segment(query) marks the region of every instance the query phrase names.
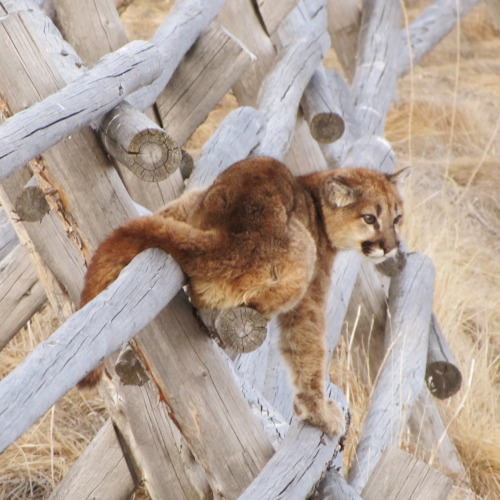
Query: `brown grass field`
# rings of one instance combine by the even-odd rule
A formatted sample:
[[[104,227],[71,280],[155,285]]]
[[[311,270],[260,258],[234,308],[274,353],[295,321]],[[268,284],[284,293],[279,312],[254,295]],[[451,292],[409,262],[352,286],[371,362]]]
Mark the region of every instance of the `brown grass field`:
[[[500,160],[500,33],[494,30],[484,2],[472,13],[398,84],[398,92],[387,118],[386,137],[393,145],[400,166],[413,165],[413,172],[407,192],[406,240],[410,249],[424,253],[432,259],[436,269],[434,309],[463,375],[463,386],[459,393],[438,405],[467,473],[466,481],[479,499],[500,499],[500,299]],[[73,389],[21,438],[0,456],[0,499],[42,499],[48,496],[92,438],[106,418],[106,409],[96,393],[81,393]],[[0,354],[0,376],[7,374],[42,340],[48,337],[58,324],[50,308],[46,306]],[[365,413],[371,388],[361,383],[356,373],[347,369],[348,347],[342,342],[334,356],[341,388],[349,390],[351,409],[355,417],[345,455],[346,461],[352,460],[362,418]],[[136,0],[122,13],[130,38],[148,38],[167,13],[169,2],[158,0]],[[221,119],[236,105],[229,95],[218,106],[188,144],[188,149],[196,153]],[[410,22],[429,1],[404,0]],[[329,57],[327,64],[338,69],[335,57]]]

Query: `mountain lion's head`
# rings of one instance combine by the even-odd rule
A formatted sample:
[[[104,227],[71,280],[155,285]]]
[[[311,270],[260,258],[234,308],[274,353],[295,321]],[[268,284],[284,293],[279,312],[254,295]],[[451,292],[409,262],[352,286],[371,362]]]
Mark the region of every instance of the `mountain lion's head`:
[[[332,245],[341,250],[356,250],[375,263],[382,263],[388,259],[400,257],[401,233],[404,215],[403,210],[402,192],[410,169],[406,168],[392,175],[385,175],[372,170],[361,168],[343,168],[328,173],[325,177],[323,185],[322,208],[327,233]]]

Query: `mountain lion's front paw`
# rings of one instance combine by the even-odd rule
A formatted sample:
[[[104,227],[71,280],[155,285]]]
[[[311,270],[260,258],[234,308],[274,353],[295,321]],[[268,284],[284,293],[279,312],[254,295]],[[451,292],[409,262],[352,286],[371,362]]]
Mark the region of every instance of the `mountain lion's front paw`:
[[[294,410],[298,417],[309,422],[320,429],[331,438],[339,438],[346,433],[346,422],[344,414],[341,408],[334,400],[322,398],[317,399],[305,394],[297,394],[294,399]]]

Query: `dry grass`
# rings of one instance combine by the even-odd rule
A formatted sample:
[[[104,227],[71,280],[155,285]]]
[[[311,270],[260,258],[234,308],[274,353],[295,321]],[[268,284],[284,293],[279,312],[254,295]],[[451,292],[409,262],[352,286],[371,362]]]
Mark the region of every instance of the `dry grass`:
[[[386,136],[393,145],[400,165],[412,164],[414,169],[407,196],[407,241],[410,249],[425,252],[436,266],[436,280],[434,309],[463,374],[465,387],[473,365],[470,389],[464,388],[450,400],[438,405],[444,419],[451,422],[449,431],[458,449],[472,487],[479,497],[492,500],[500,497],[500,313],[498,285],[500,281],[500,198],[498,191],[500,172],[498,153],[500,134],[500,39],[489,23],[487,7],[483,4],[462,23],[459,37],[453,32],[407,76],[399,84],[398,99],[388,115]],[[0,456],[0,499],[45,498],[85,447],[106,417],[102,402],[72,391],[15,444]],[[353,419],[346,457],[352,459],[371,387],[360,383],[360,376],[350,366],[349,346],[343,341],[335,354],[338,373],[335,380],[342,380],[343,388],[348,390]],[[34,317],[29,327],[19,334],[0,355],[0,376],[6,375],[42,338],[47,337],[57,324],[49,309]],[[134,37],[149,37],[141,32],[144,19],[132,26],[140,16],[129,8],[130,28]],[[214,114],[213,121],[217,122],[234,103],[229,97]],[[209,135],[213,125],[205,125],[196,142],[190,142],[194,149]],[[160,14],[152,8],[145,15],[154,20]],[[418,10],[412,7],[408,18],[414,18]],[[412,1],[411,6],[423,4],[419,1]]]

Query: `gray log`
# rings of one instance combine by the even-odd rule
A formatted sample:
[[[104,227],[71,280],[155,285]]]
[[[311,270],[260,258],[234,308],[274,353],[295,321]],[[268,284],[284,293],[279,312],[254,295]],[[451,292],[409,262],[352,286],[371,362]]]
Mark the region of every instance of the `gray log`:
[[[0,451],[2,451],[40,418],[48,408],[73,387],[88,372],[99,365],[106,356],[117,350],[143,327],[151,321],[177,292],[184,279],[182,273],[173,260],[161,251],[154,249],[139,255],[111,286],[86,306],[75,313],[47,340],[38,345],[17,368],[0,382]],[[131,296],[127,290],[132,289],[137,292]]]
[[[100,135],[102,142],[108,153],[134,173],[138,177],[144,181],[151,182],[158,182],[164,180],[180,166],[182,154],[180,148],[168,134],[143,114],[126,102],[115,108],[105,116],[99,124]]]
[[[24,111],[19,112],[0,126],[0,179],[4,179],[15,170],[32,158],[69,135],[89,124],[121,102],[126,96],[138,88],[158,78],[160,71],[157,62],[159,55],[156,48],[149,42],[133,42],[112,54],[106,56],[89,72],[64,88]],[[9,66],[4,58],[4,72],[15,74],[15,68]],[[0,47],[0,53],[6,50]]]
[[[353,463],[349,472],[349,482],[358,491],[362,490],[384,450],[392,443],[397,442],[400,430],[408,418],[410,410],[422,389],[428,341],[429,324],[432,311],[432,297],[434,277],[434,270],[430,261],[422,255],[412,253],[408,258],[407,264],[400,275],[392,280],[389,292],[389,320],[386,326],[385,337],[386,359],[373,393],[356,453],[357,458]]]
[[[412,66],[418,64],[422,57],[429,52],[451,31],[456,27],[457,18],[464,16],[480,3],[480,0],[462,0],[458,3],[454,0],[436,0],[427,7],[414,22],[410,25],[408,34],[404,29],[400,36],[396,70],[399,77],[409,72]],[[410,40],[411,47],[408,47],[408,36]],[[460,10],[457,12],[457,5]]]
[[[8,217],[6,213],[5,207],[0,207],[0,260],[7,256],[19,243],[16,234]]]
[[[7,255],[0,260],[0,351],[10,340],[45,303],[47,299],[45,292],[36,272],[24,248],[17,244]]]
[[[302,421],[295,419],[282,443],[274,455],[267,463],[257,477],[239,498],[239,500],[272,499],[306,498],[314,486],[320,479],[325,468],[330,462],[335,454],[339,452],[338,442],[327,437],[319,430]],[[327,391],[329,396],[339,402],[347,419],[347,405],[340,390],[331,383]],[[299,460],[297,456],[297,450],[301,451]]]
[[[272,35],[278,28],[287,15],[295,8],[299,1],[300,0],[257,0],[256,5],[265,28],[268,35]]]
[[[243,73],[255,62],[255,57],[242,45],[240,41],[229,33],[215,21],[208,28],[199,38],[177,67],[165,88],[159,96],[156,102],[160,118],[163,126],[179,145],[183,145],[196,129],[206,118],[209,113],[239,79]]]
[[[333,142],[339,139],[344,132],[345,126],[341,111],[336,106],[329,88],[326,73],[323,66],[321,64],[315,71],[305,90],[301,101],[301,105],[305,118],[309,125],[312,137],[318,142],[327,143]]]
[[[32,177],[24,187],[23,189],[16,199],[15,210],[20,220],[30,222],[39,222],[50,209],[44,194],[35,177]]]
[[[428,465],[418,460],[408,453],[394,446],[386,451],[363,490],[362,496],[366,500],[397,500],[401,499],[410,500],[446,500],[453,484],[451,480]]]
[[[50,496],[48,500],[128,500],[137,486],[131,474],[126,460],[123,455],[119,440],[111,421],[107,420],[89,445]]]
[[[462,382],[462,376],[460,371],[455,364],[453,355],[444,336],[434,313],[431,318],[429,338],[429,347],[427,357],[427,366],[425,376],[426,383],[432,395],[441,399],[445,399],[450,397],[457,393],[461,386]]]

